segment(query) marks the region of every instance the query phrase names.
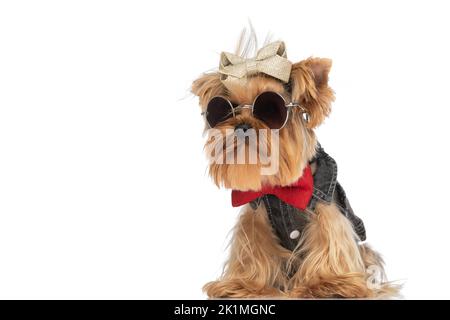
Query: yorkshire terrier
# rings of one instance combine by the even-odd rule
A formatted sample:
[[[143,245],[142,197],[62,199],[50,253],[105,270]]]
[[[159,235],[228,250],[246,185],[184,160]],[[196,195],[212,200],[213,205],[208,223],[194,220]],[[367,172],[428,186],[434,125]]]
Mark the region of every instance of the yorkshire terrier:
[[[234,230],[230,246],[230,254],[220,278],[203,286],[205,292],[210,298],[279,297],[306,298],[364,298],[392,296],[397,288],[386,281],[381,256],[364,243],[366,237],[364,223],[354,214],[343,188],[337,180],[337,164],[318,143],[314,130],[330,114],[334,93],[328,83],[331,60],[323,58],[311,58],[295,63],[288,61],[284,42],[271,42],[258,50],[255,57],[247,58],[248,46],[242,45],[242,38],[236,54],[222,52],[219,71],[202,74],[192,85],[192,92],[198,96],[206,126],[207,140],[205,147],[210,160],[209,173],[216,185],[232,189],[232,206],[244,206]],[[263,151],[270,155],[272,169],[268,168],[268,160]]]

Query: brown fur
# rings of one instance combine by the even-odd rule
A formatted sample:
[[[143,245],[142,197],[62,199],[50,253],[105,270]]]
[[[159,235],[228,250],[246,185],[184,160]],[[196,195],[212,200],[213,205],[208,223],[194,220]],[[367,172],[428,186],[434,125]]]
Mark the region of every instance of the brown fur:
[[[329,114],[331,110],[331,102],[334,101],[334,92],[328,85],[328,74],[331,68],[332,63],[330,59],[314,58],[310,58],[295,64],[292,67],[291,75],[292,91],[292,99],[298,102],[307,109],[311,119],[311,121],[307,124],[308,128],[313,128],[319,125]]]
[[[209,297],[231,297],[236,298],[270,296],[295,297],[349,297],[353,298],[386,296],[395,293],[396,288],[386,283],[380,288],[376,289],[368,287],[368,275],[366,270],[369,266],[376,265],[382,268],[383,262],[379,255],[366,245],[358,244],[356,236],[349,221],[343,216],[334,204],[329,205],[318,203],[315,213],[310,213],[311,218],[296,249],[292,252],[282,247],[272,229],[264,206],[260,205],[256,212],[246,205],[234,230],[231,243],[230,254],[222,275],[218,280],[205,285],[204,289]],[[298,109],[293,111],[286,126],[280,130],[280,160],[278,173],[272,176],[261,176],[260,171],[261,164],[211,164],[209,170],[211,177],[218,186],[240,190],[258,190],[264,185],[289,185],[300,177],[305,167],[314,155],[317,142],[313,130],[329,115],[334,97],[333,91],[328,85],[328,76],[331,66],[331,59],[310,58],[293,65],[289,84],[285,85],[273,78],[261,74],[250,77],[245,85],[223,86],[218,73],[204,74],[192,84],[192,92],[199,97],[202,110],[205,110],[207,102],[214,96],[221,95],[238,104],[251,104],[257,95],[265,91],[274,91],[280,93],[288,102],[292,101],[299,102],[307,111],[310,117],[309,123],[304,121]],[[224,132],[242,122],[246,122],[256,129],[267,128],[265,124],[252,116],[248,110],[244,110],[234,118],[230,118],[216,127]],[[217,143],[208,137],[206,146]]]
[[[204,289],[210,297],[234,297],[232,298],[267,296],[280,296],[285,295],[284,288],[286,288],[288,280],[283,268],[284,262],[288,260],[290,256],[290,252],[279,245],[276,237],[273,233],[266,213],[262,206],[259,207],[256,213],[248,206],[246,206],[235,227],[230,249],[230,256],[225,266],[223,274],[218,281],[211,282],[205,285]]]
[[[291,280],[293,290],[289,293],[293,296],[308,297],[350,297],[354,298],[369,297],[373,295],[366,285],[365,265],[356,240],[357,236],[354,232],[350,222],[345,218],[334,204],[328,205],[318,203],[315,214],[311,216],[311,221],[305,231],[304,235],[300,241],[298,254],[303,257],[302,261],[296,273]]]
[[[315,150],[316,140],[314,132],[304,126],[298,110],[294,110],[289,122],[279,133],[280,141],[280,156],[279,171],[277,175],[269,176],[261,176],[260,171],[261,165],[257,164],[211,164],[209,170],[210,175],[218,186],[242,190],[259,190],[263,184],[276,185],[280,185],[284,186],[292,183],[300,177],[308,161],[314,156]],[[272,91],[277,92],[284,96],[290,101],[284,87],[277,81],[268,77],[261,76],[250,78],[246,87],[234,87],[229,93],[225,90],[220,94],[239,104],[251,104],[257,95],[266,91]],[[235,118],[230,119],[217,126],[217,129],[222,130],[230,129],[240,122],[246,122],[251,124],[254,129],[267,129],[267,126],[262,122],[252,117],[248,111],[244,111]]]
[[[317,212],[311,216],[311,221],[299,244],[298,249],[292,252],[282,247],[272,231],[264,206],[259,206],[256,212],[246,205],[235,228],[231,242],[230,255],[220,278],[205,285],[204,289],[208,296],[217,298],[272,297],[309,298],[372,298],[389,297],[397,294],[397,287],[386,282],[378,289],[370,289],[367,285],[366,267],[376,265],[382,267],[383,263],[379,255],[366,245],[359,245],[354,240],[356,236],[349,222],[338,210],[334,205],[318,205]]]

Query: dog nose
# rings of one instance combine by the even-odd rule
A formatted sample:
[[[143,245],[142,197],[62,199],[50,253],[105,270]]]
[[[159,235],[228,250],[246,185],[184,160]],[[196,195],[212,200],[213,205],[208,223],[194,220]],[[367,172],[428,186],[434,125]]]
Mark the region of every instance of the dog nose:
[[[251,125],[250,125],[246,123],[241,123],[235,126],[235,131],[236,131],[240,129],[244,131],[242,132],[246,132],[248,129],[252,128]]]

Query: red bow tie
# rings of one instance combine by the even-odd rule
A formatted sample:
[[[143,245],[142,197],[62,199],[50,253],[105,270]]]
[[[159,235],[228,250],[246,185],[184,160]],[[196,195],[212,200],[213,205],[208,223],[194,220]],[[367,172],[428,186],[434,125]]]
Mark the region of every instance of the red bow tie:
[[[305,210],[311,198],[313,190],[313,179],[310,166],[307,166],[304,170],[303,174],[297,182],[285,187],[264,187],[259,191],[244,191],[232,190],[232,205],[235,207],[241,206],[254,200],[264,195],[269,194],[274,195],[283,201],[301,210]]]

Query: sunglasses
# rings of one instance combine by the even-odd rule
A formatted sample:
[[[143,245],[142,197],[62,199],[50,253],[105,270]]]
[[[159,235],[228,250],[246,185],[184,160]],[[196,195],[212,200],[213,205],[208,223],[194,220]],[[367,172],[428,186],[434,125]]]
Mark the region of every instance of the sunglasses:
[[[243,109],[250,109],[254,117],[262,121],[271,129],[280,129],[284,127],[287,122],[290,112],[293,107],[300,107],[300,105],[296,103],[286,103],[285,99],[279,94],[275,92],[268,91],[260,94],[256,97],[252,105],[237,105],[232,103],[227,99],[221,96],[214,96],[208,103],[206,109],[202,114],[210,128],[214,128],[219,124],[231,118],[236,116],[236,111]]]

